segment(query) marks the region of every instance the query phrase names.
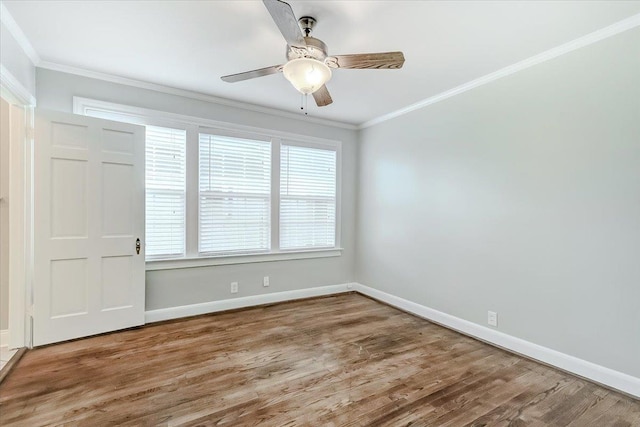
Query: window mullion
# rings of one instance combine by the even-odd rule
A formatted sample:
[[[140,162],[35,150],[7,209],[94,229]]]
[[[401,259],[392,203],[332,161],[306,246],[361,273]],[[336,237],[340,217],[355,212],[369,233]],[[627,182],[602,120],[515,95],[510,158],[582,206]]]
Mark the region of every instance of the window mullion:
[[[198,216],[199,206],[199,187],[198,183],[199,175],[199,146],[198,142],[199,128],[195,125],[189,125],[186,130],[186,227],[186,258],[198,256],[199,220]]]
[[[280,153],[282,141],[277,138],[273,138],[271,144],[271,206],[270,217],[271,239],[271,251],[276,252],[280,251]]]
[[[342,153],[340,149],[336,150],[335,190],[335,215],[334,232],[335,240],[334,244],[336,247],[341,245],[341,223],[342,213],[341,209],[342,203],[341,204],[342,196]]]

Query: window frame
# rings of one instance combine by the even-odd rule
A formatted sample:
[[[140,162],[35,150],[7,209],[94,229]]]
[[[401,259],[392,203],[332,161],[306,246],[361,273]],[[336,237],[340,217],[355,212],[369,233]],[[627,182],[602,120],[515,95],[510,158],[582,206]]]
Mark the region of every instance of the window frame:
[[[177,258],[150,259],[145,261],[147,271],[248,263],[303,259],[333,257],[342,256],[341,237],[342,162],[342,142],[288,132],[235,124],[197,117],[73,96],[73,113],[87,116],[93,111],[124,116],[129,123],[186,130],[186,179],[185,256]],[[271,246],[269,251],[226,254],[199,254],[198,248],[199,236],[199,133],[267,141],[271,142],[271,209],[270,218]],[[280,153],[282,143],[297,146],[336,150],[336,203],[335,246],[327,248],[301,249],[280,249]]]
[[[278,196],[278,210],[282,204],[281,203],[280,185],[281,181],[280,177],[281,171],[280,157],[282,152],[282,145],[325,150],[330,149],[325,145],[310,143],[301,143],[298,141],[283,139],[277,146],[279,159],[277,172],[278,176],[278,187],[277,192]],[[339,246],[339,231],[340,197],[339,189],[341,186],[340,177],[341,179],[340,165],[341,163],[340,150],[335,150],[336,154],[336,182],[335,205],[335,225],[334,246]],[[280,251],[285,252],[296,252],[304,249],[300,248],[280,249],[280,236],[279,232],[277,236],[278,240],[277,244]],[[278,227],[280,226],[281,220],[279,209],[278,211]],[[316,250],[331,249],[331,247],[317,247]]]
[[[244,250],[211,252],[202,251],[200,246],[201,228],[201,219],[200,214],[202,206],[202,199],[201,195],[200,182],[197,189],[198,193],[198,257],[211,257],[227,255],[261,254],[270,253],[273,246],[271,231],[273,221],[271,209],[271,200],[273,196],[273,186],[271,181],[273,180],[273,166],[270,158],[269,177],[269,195],[246,195],[250,198],[261,199],[265,199],[269,207],[269,220],[268,222],[270,234],[268,238],[268,244],[269,248],[265,249]],[[198,133],[198,142],[200,142],[200,136],[203,135],[215,137],[217,136],[248,140],[269,144],[269,148],[270,156],[273,156],[273,141],[269,138],[257,138],[246,135],[235,134],[228,132],[220,132],[215,129],[207,129],[200,127]],[[198,144],[198,160],[200,161],[200,144]],[[219,197],[225,195],[222,193],[218,192]],[[200,162],[197,168],[200,170]],[[235,192],[233,194],[240,194]]]
[[[186,213],[187,205],[187,176],[186,147],[187,143],[186,138],[186,130],[184,130],[184,150],[185,160],[184,165],[185,169],[184,184],[184,216],[183,220],[184,224],[183,235],[183,253],[186,254],[186,231],[187,211]],[[178,254],[171,254],[153,255],[149,256],[148,246],[144,256],[148,257],[144,261],[150,260],[172,259],[181,258]],[[149,190],[147,186],[146,169],[147,160],[145,157],[145,207],[147,207],[147,199]],[[146,227],[148,217],[146,217],[147,211],[145,208],[145,225]],[[153,126],[157,128],[162,128],[167,129],[167,127],[162,127],[151,125],[147,126]],[[145,228],[145,240],[149,239],[148,238]],[[173,130],[182,130],[184,129],[170,128]],[[173,192],[177,190],[166,190],[165,191]],[[145,148],[145,156],[146,154],[147,146]],[[145,135],[146,137],[146,130]]]

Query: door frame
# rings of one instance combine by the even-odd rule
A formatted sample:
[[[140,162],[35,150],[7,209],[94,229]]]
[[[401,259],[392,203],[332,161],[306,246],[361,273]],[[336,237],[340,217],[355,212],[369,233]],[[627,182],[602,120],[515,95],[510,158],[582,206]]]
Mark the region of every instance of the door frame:
[[[33,263],[33,190],[32,192],[34,115],[36,99],[3,65],[0,69],[0,94],[5,100],[23,110],[24,121],[16,122],[11,118],[10,138],[9,173],[10,177],[9,196],[10,201],[9,210],[9,251],[9,348],[31,347],[32,323],[31,314]]]

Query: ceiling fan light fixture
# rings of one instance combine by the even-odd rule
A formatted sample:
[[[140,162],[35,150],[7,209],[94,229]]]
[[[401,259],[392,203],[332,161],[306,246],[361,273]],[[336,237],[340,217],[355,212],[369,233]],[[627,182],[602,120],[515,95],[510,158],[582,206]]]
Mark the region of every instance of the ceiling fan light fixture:
[[[309,94],[313,93],[322,87],[331,77],[331,69],[324,63],[315,59],[309,58],[298,58],[291,60],[284,65],[283,69],[283,73],[286,79],[300,92],[304,94]]]
[[[263,2],[285,40],[287,44],[286,55],[288,62],[283,65],[278,65],[220,77],[223,81],[232,83],[283,72],[287,80],[300,92],[305,95],[312,94],[317,107],[322,107],[332,104],[333,100],[325,84],[332,77],[332,69],[401,69],[405,61],[402,51],[328,56],[326,44],[321,40],[309,35],[317,22],[313,17],[307,16],[297,19],[291,6],[285,0],[263,0]],[[306,105],[307,97],[305,96],[302,102]]]

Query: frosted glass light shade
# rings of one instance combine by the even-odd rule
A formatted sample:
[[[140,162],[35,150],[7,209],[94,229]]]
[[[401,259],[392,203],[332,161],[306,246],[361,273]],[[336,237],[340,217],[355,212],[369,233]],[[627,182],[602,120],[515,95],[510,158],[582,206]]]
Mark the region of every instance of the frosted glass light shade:
[[[310,94],[316,91],[326,83],[331,77],[331,71],[329,67],[322,62],[311,58],[299,58],[291,60],[284,65],[283,69],[283,73],[286,79],[290,81],[295,88],[300,92],[304,94]]]

